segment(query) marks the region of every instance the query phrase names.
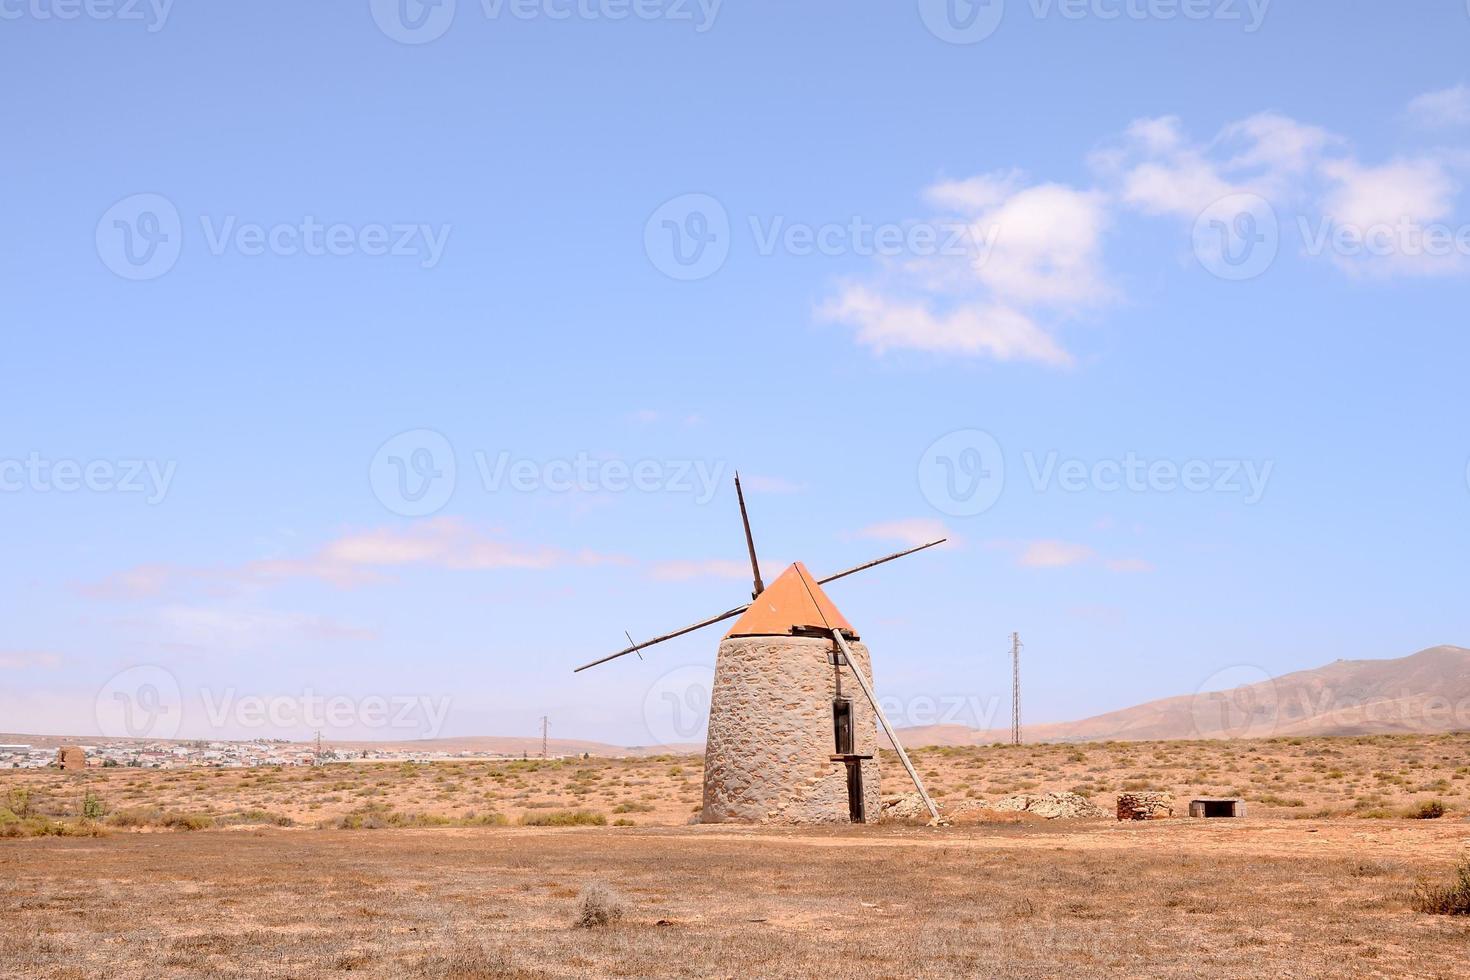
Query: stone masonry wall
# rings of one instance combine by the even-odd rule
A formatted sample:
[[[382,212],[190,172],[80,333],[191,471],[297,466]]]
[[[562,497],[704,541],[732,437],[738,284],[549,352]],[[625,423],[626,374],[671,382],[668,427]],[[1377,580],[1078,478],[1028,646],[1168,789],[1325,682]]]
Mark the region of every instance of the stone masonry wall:
[[[719,649],[711,698],[701,822],[804,823],[845,823],[849,821],[845,764],[830,760],[835,751],[832,702],[836,694],[836,671],[827,656],[836,646],[831,639],[807,637],[747,637],[724,639]],[[867,821],[876,822],[880,812],[879,772],[876,759],[878,740],[874,711],[847,668],[843,666],[843,695],[852,701],[855,752],[876,757],[861,763]],[[863,643],[848,643],[855,660],[871,683],[870,656]]]

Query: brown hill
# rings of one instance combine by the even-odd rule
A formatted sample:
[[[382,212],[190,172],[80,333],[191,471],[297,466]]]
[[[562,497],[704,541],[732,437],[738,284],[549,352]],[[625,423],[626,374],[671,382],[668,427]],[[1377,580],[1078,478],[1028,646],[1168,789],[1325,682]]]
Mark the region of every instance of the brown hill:
[[[1073,722],[1026,726],[1028,741],[1071,741],[1244,738],[1285,736],[1431,733],[1470,729],[1470,649],[1440,645],[1396,660],[1345,660],[1222,691],[1206,691],[1159,700]],[[906,745],[967,745],[1006,741],[1009,731],[973,729],[952,724],[900,730]]]

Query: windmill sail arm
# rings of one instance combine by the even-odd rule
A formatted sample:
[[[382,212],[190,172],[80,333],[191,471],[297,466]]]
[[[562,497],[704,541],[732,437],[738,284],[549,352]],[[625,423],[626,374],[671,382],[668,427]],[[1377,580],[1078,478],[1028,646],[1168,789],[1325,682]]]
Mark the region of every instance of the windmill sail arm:
[[[737,616],[749,608],[749,603],[715,616],[640,643],[636,643],[617,652],[576,668],[573,672],[579,672],[677,637]]]
[[[657,644],[740,615],[750,608],[754,603],[747,603],[715,616],[640,643],[633,644],[617,652],[575,668],[575,673],[619,658]],[[888,562],[944,543],[948,539],[941,539],[866,562],[817,581],[822,585]]]
[[[938,545],[946,542],[948,538],[942,538],[937,540],[863,563],[819,580],[818,584],[823,585],[859,572]]]

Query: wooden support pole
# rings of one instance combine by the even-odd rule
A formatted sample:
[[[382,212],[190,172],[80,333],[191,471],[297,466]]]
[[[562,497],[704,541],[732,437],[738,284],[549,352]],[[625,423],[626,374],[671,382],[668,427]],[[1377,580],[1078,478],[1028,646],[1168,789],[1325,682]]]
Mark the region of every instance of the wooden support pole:
[[[833,629],[832,634],[840,649],[854,677],[872,706],[883,729],[888,736],[898,755],[919,793],[932,818],[939,819],[939,811],[927,792],[918,774],[878,702],[860,667],[855,661],[839,629]]]

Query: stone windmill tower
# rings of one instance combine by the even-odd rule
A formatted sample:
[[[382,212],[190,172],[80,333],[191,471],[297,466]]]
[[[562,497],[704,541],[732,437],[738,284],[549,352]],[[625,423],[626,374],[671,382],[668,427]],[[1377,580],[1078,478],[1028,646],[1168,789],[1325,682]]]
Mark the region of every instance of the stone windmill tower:
[[[876,818],[879,808],[878,734],[874,722],[881,725],[933,817],[938,813],[873,694],[871,659],[857,632],[822,590],[824,584],[938,544],[944,539],[893,554],[818,580],[799,562],[787,568],[768,588],[763,584],[737,475],[736,484],[755,584],[751,603],[625,649],[578,668],[578,672],[718,622],[739,617],[720,644],[710,702],[701,822],[860,823]]]

